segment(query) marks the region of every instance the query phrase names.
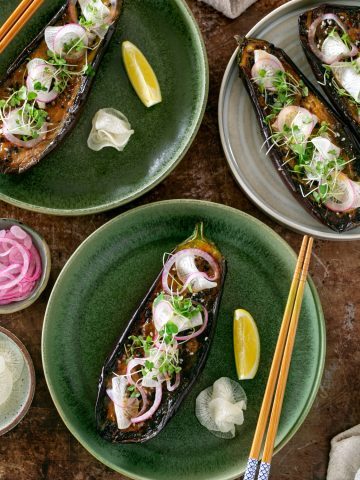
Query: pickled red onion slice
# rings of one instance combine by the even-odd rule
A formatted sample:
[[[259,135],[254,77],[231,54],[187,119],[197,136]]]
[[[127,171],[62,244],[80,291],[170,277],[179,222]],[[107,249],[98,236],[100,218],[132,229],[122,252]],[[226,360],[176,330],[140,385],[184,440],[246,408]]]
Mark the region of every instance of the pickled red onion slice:
[[[344,51],[340,53],[337,51],[332,54],[325,53],[320,50],[316,43],[316,33],[318,26],[327,20],[336,22],[341,29],[342,29],[344,33],[347,33],[347,28],[337,15],[330,13],[318,16],[309,27],[308,36],[309,44],[312,51],[322,62],[327,64],[331,64],[340,60],[347,57],[352,57],[358,54],[358,48],[351,42],[351,48],[348,52]]]
[[[171,256],[165,264],[162,275],[162,286],[165,292],[169,294],[175,293],[178,294],[182,293],[188,286],[195,277],[192,272],[182,285],[174,291],[170,288],[169,283],[169,275],[171,278],[171,270],[175,264],[181,257],[185,257],[189,256],[201,258],[207,262],[213,271],[213,275],[209,276],[206,272],[195,272],[197,276],[202,277],[211,282],[219,278],[219,268],[217,263],[215,259],[208,253],[200,249],[194,248],[190,248],[181,250]]]
[[[42,273],[42,267],[39,253],[33,243],[30,235],[18,226],[13,226],[8,230],[0,230],[0,306],[28,298],[34,290]]]

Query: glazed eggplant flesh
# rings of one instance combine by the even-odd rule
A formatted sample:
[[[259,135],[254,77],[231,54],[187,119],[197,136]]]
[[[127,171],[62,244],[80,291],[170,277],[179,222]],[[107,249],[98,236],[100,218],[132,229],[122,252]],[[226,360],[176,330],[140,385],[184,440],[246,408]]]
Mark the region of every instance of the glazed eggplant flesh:
[[[59,11],[50,22],[24,50],[8,69],[6,75],[0,82],[0,173],[22,173],[36,164],[57,146],[72,129],[78,119],[90,90],[94,77],[106,48],[115,30],[123,0],[70,0]]]
[[[252,101],[265,141],[263,148],[271,159],[285,183],[298,200],[312,215],[337,232],[342,232],[358,226],[360,222],[360,158],[359,147],[352,133],[329,104],[303,75],[283,50],[263,40],[248,38],[239,38],[239,65],[240,75]]]
[[[215,329],[217,313],[222,292],[226,266],[224,259],[215,245],[203,236],[203,224],[198,224],[192,236],[177,247],[165,258],[162,270],[122,334],[113,352],[105,363],[100,376],[96,412],[97,429],[102,437],[111,442],[122,443],[137,443],[149,440],[161,431],[176,412],[184,398],[191,388],[205,364]]]
[[[356,135],[360,136],[360,58],[359,54],[360,40],[360,8],[353,6],[324,4],[314,9],[304,12],[299,18],[299,30],[302,46],[307,58],[318,81],[338,111],[354,130]]]

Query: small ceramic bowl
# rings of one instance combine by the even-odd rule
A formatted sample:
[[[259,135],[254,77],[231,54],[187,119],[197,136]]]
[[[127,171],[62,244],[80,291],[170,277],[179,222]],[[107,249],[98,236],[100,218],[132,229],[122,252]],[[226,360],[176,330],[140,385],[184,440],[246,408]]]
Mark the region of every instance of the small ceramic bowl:
[[[6,305],[0,305],[0,314],[8,314],[22,310],[26,308],[36,301],[45,288],[48,282],[51,268],[51,259],[49,247],[46,242],[38,233],[28,226],[16,220],[7,218],[0,218],[0,230],[7,229],[14,225],[17,225],[27,232],[31,237],[35,246],[39,253],[42,264],[42,274],[36,287],[29,297],[20,301],[10,303]]]
[[[20,378],[15,382],[16,387],[13,394],[11,394],[10,398],[0,409],[0,436],[4,434],[16,426],[21,421],[28,411],[32,402],[35,390],[35,373],[32,360],[26,348],[18,338],[12,333],[6,329],[0,326],[0,340],[5,339],[8,341],[13,342],[20,351],[24,359],[24,364]]]

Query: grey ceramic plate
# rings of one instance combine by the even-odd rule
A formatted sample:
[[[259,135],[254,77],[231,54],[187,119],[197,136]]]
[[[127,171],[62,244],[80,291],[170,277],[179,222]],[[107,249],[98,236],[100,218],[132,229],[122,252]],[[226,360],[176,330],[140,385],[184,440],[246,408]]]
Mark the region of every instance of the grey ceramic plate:
[[[253,202],[260,208],[276,220],[294,230],[321,238],[332,240],[349,240],[360,239],[360,227],[341,234],[336,233],[312,217],[296,200],[284,184],[269,158],[261,148],[263,141],[249,97],[239,77],[236,58],[237,54],[237,49],[230,59],[223,78],[219,100],[219,127],[223,148],[230,167],[238,183]],[[325,2],[321,0],[292,0],[269,14],[251,29],[247,36],[263,38],[284,49],[310,80],[316,85],[316,81],[300,45],[297,22],[299,15],[305,10]],[[359,6],[358,0],[347,0],[346,4]],[[342,3],[337,0],[330,0],[325,3]]]
[[[21,175],[0,175],[0,199],[21,207],[50,214],[69,215],[81,215],[107,210],[126,203],[142,195],[164,179],[179,162],[189,147],[196,134],[202,118],[207,98],[208,84],[208,71],[206,53],[200,32],[184,0],[124,0],[124,6],[117,30],[102,61],[86,104],[76,127],[61,145],[31,170]],[[130,40],[142,50],[152,65],[160,83],[163,98],[163,102],[147,110],[137,97],[127,77],[121,58],[121,44],[123,40]],[[123,112],[128,118],[135,132],[123,153],[109,147],[95,153],[87,147],[86,141],[91,128],[91,121],[98,108],[113,107]],[[28,42],[33,37],[43,28],[53,15],[66,0],[46,0],[34,17],[0,57],[0,75]],[[0,25],[14,8],[16,1],[0,0]]]
[[[26,348],[15,335],[6,329],[0,326],[0,341],[3,337],[8,341],[13,342],[21,352],[24,358],[24,366],[20,378],[14,383],[13,392],[7,402],[0,408],[0,435],[4,434],[16,426],[22,419],[28,411],[32,402],[35,390],[35,373],[32,360]]]
[[[54,402],[62,418],[75,437],[98,459],[117,471],[136,479],[167,480],[222,480],[236,478],[244,471],[266,382],[296,259],[294,253],[280,237],[259,221],[237,210],[216,204],[191,200],[175,200],[152,204],[132,210],[114,219],[92,234],[77,250],[61,272],[50,298],[45,317],[42,341],[43,365],[48,386]],[[161,268],[163,254],[190,235],[199,219],[204,221],[205,235],[215,242],[227,260],[228,269],[214,339],[204,371],[172,420],[158,436],[144,444],[122,445],[108,443],[96,433],[94,411],[99,374],[107,356]],[[258,372],[254,380],[241,382],[248,395],[248,407],[239,436],[229,441],[216,438],[200,425],[195,416],[195,399],[199,392],[222,376],[236,377],[233,355],[232,324],[233,311],[240,307],[250,310],[257,322],[261,340],[261,359]],[[325,352],[325,332],[321,306],[312,281],[307,285],[281,421],[276,442],[277,451],[291,438],[305,418],[315,397],[321,377]]]

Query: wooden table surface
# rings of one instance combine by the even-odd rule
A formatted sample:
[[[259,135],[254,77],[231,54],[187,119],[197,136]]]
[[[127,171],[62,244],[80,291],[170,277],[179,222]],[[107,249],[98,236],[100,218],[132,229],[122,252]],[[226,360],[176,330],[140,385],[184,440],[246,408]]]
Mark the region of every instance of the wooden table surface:
[[[234,34],[244,34],[261,18],[283,3],[285,0],[260,0],[237,19],[229,20],[211,8],[195,0],[187,0],[200,26],[206,44],[210,70],[210,93],[205,115],[199,132],[192,146],[180,164],[163,183],[137,201],[109,212],[91,216],[70,218],[49,216],[30,212],[0,202],[0,216],[16,218],[37,229],[46,239],[51,249],[53,265],[49,285],[39,301],[24,311],[0,318],[0,324],[14,332],[26,345],[34,361],[37,379],[37,388],[31,409],[21,424],[0,439],[0,480],[113,480],[125,478],[106,467],[91,456],[71,435],[59,417],[48,392],[41,364],[41,331],[46,304],[53,284],[67,260],[82,241],[97,228],[118,214],[136,206],[159,200],[178,198],[197,198],[222,203],[242,210],[262,220],[282,236],[297,251],[302,237],[275,223],[256,208],[245,196],[233,179],[222,150],[217,123],[217,103],[222,76],[229,58],[235,47]],[[336,434],[360,422],[360,378],[359,374],[360,354],[358,343],[360,336],[359,310],[360,306],[360,291],[357,286],[360,270],[360,251],[358,242],[339,243],[316,240],[311,267],[311,274],[318,289],[324,309],[327,327],[327,351],[325,371],[320,389],[311,412],[298,432],[273,460],[272,478],[278,480],[325,480],[330,440]]]

